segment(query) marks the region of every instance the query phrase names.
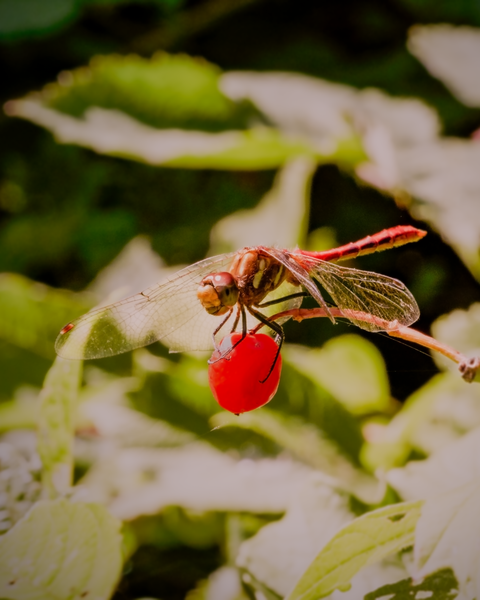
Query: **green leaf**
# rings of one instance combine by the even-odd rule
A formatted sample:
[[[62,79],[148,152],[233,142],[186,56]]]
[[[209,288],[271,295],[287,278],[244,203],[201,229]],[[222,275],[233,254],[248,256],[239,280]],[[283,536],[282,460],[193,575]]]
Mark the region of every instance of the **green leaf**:
[[[478,567],[480,559],[480,549],[479,545],[480,531],[477,518],[480,501],[480,482],[478,478],[470,483],[427,499],[422,509],[422,513],[416,527],[414,552],[415,564],[414,574],[416,579],[421,579],[443,568],[452,568],[458,581],[460,591],[468,598],[480,598],[480,575]]]
[[[431,575],[423,580],[420,584],[414,585],[412,579],[408,578],[392,584],[385,585],[365,595],[364,600],[399,600],[409,600],[425,598],[433,598],[436,600],[453,600],[458,596],[457,581],[451,569],[444,569]]]
[[[254,536],[243,542],[237,556],[237,566],[244,569],[258,581],[283,597],[291,590],[302,574],[317,554],[345,524],[350,523],[353,516],[348,507],[347,498],[336,493],[318,477],[311,476],[300,490],[292,496],[287,512],[283,518],[265,526]]]
[[[477,514],[480,501],[480,473],[478,459],[480,448],[480,429],[477,428],[460,439],[447,445],[428,459],[421,461],[411,461],[405,468],[391,470],[387,476],[389,483],[406,499],[425,499],[421,516],[417,523],[414,552],[415,564],[415,577],[422,578],[442,568],[448,567],[453,569],[461,590],[468,598],[480,598],[480,575],[478,568],[480,557],[480,549],[478,543],[480,536]]]
[[[43,388],[40,395],[40,408],[38,422],[38,451],[43,464],[42,481],[46,495],[52,499],[60,493],[65,493],[72,484],[73,460],[72,450],[74,431],[74,421],[77,395],[82,371],[82,361],[65,360],[58,357],[47,374]]]
[[[218,83],[221,71],[218,67],[204,60],[182,55],[170,55],[166,53],[158,53],[149,59],[134,55],[99,56],[93,59],[90,65],[61,75],[60,83],[50,84],[45,91],[46,105],[71,116],[81,117],[89,107],[93,106],[120,111],[146,124],[158,129],[177,128],[215,132],[230,129],[245,129],[250,118],[257,113],[249,103],[232,101],[220,92]]]
[[[0,540],[0,597],[15,600],[77,600],[87,597],[92,600],[106,600],[110,598],[121,572],[122,562],[120,547],[120,522],[110,515],[103,506],[92,504],[71,503],[63,499],[52,501],[40,501],[8,532]]]
[[[390,405],[390,394],[388,378],[384,361],[376,346],[357,335],[351,334],[337,337],[329,341],[320,349],[315,350],[305,349],[301,347],[289,347],[287,356],[289,361],[293,362],[299,370],[306,374],[325,388],[353,414],[361,415],[373,412],[386,412]]]
[[[409,397],[401,409],[388,424],[372,423],[368,436],[368,440],[362,449],[361,456],[363,464],[372,471],[378,468],[387,469],[404,464],[413,449],[427,455],[455,439],[461,434],[480,425],[480,389],[476,385],[467,386],[457,373],[443,373],[433,377],[423,386]]]
[[[317,600],[330,594],[336,589],[346,589],[352,578],[362,567],[375,563],[388,555],[399,551],[413,543],[415,526],[419,518],[422,502],[412,502],[388,506],[363,515],[342,529],[323,549],[300,579],[292,593],[288,596],[288,600]]]
[[[366,158],[359,135],[345,122],[343,127],[326,128],[308,135],[309,126],[293,131],[269,125],[270,118],[265,119],[248,98],[231,98],[221,91],[221,70],[205,61],[182,55],[159,54],[148,60],[135,55],[96,57],[89,66],[61,74],[58,82],[48,85],[42,94],[7,103],[5,110],[10,115],[28,119],[52,131],[60,142],[80,144],[98,152],[177,168],[254,169],[273,169],[298,156],[311,156],[318,162],[334,162],[350,169]],[[341,108],[330,105],[330,109],[339,114]],[[331,103],[336,99],[328,97],[326,101]]]
[[[34,282],[20,275],[5,273],[0,275],[0,336],[10,343],[32,351],[42,356],[53,358],[54,354],[54,342],[60,328],[75,316],[81,314],[92,307],[86,295],[76,294],[62,290],[57,290],[40,283]]]
[[[7,40],[28,37],[33,34],[44,33],[54,30],[76,16],[78,3],[77,0],[41,0],[41,4],[36,0],[0,0],[0,39]]]
[[[480,477],[480,470],[477,458],[480,453],[480,429],[478,428],[459,439],[445,446],[426,460],[412,460],[405,467],[390,470],[387,475],[388,482],[404,499],[409,500],[425,499],[431,496],[435,496],[469,484]],[[457,465],[461,465],[460,470]]]

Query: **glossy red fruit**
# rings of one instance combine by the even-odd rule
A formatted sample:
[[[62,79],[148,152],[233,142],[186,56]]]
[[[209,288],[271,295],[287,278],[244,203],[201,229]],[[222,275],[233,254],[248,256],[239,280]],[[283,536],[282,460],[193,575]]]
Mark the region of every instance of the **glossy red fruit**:
[[[238,414],[253,410],[262,406],[269,402],[276,393],[280,379],[281,367],[281,356],[279,356],[273,369],[266,381],[262,382],[266,378],[273,363],[279,347],[272,338],[264,334],[248,334],[240,344],[223,358],[219,358],[242,337],[240,333],[231,333],[223,339],[220,345],[220,352],[215,350],[209,362],[209,383],[213,394],[220,406],[233,413]]]

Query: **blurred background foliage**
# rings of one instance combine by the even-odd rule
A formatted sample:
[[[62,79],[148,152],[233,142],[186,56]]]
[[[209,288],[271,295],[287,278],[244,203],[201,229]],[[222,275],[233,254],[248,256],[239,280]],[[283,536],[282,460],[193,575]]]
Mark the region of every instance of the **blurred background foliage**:
[[[0,522],[7,531],[39,496],[39,468],[29,434],[38,422],[40,388],[54,357],[53,344],[59,328],[100,301],[122,297],[212,253],[261,242],[321,249],[352,241],[394,225],[412,224],[430,231],[421,243],[356,260],[357,266],[402,279],[417,298],[422,315],[416,327],[425,332],[433,330],[462,351],[478,351],[477,310],[470,305],[478,300],[480,210],[471,199],[480,186],[477,173],[480,100],[465,104],[451,90],[448,77],[435,79],[416,56],[413,25],[442,23],[480,27],[479,1],[433,2],[429,0],[348,0],[344,2],[269,0],[0,0],[0,62],[2,69],[0,132],[0,426],[8,510]],[[266,598],[280,598],[285,589],[251,567],[256,548],[239,561],[250,577],[241,593],[234,565],[242,541],[281,517],[305,482],[301,467],[329,477],[345,502],[338,525],[371,507],[403,497],[400,491],[373,492],[375,468],[389,469],[428,455],[480,425],[479,394],[427,354],[382,336],[313,321],[286,324],[287,346],[280,390],[269,407],[235,420],[219,410],[208,388],[205,356],[171,355],[158,343],[148,349],[86,365],[73,426],[76,431],[74,470],[80,498],[101,502],[124,523],[124,571],[115,600],[149,597],[167,600],[238,599],[261,589]],[[452,179],[423,189],[423,182],[452,165]],[[307,79],[282,80],[282,71],[326,80],[317,88]],[[377,589],[408,577],[401,569],[393,579],[378,578]],[[287,93],[289,88],[305,94],[305,108]],[[319,515],[328,502],[313,495]],[[371,133],[390,136],[387,146]],[[432,158],[431,164],[418,159],[416,152]],[[385,155],[396,162],[393,175]],[[272,492],[265,491],[265,478],[272,483]],[[447,204],[436,186],[448,192]],[[407,96],[425,102],[409,104]]]

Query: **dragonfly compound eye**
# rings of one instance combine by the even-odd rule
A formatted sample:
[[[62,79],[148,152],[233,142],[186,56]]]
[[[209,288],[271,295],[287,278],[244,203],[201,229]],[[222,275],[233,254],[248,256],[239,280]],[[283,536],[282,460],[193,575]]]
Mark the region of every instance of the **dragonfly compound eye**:
[[[222,272],[209,275],[203,279],[197,291],[197,295],[202,305],[209,314],[218,315],[226,314],[237,302],[238,298],[238,289],[234,277],[228,272]]]

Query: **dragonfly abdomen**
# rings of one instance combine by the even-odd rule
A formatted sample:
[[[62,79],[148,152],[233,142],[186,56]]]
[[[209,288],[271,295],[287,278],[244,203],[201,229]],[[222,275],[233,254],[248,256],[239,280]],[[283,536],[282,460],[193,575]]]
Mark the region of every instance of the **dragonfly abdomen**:
[[[386,229],[374,235],[366,237],[356,242],[347,244],[343,246],[329,250],[317,252],[300,251],[300,254],[310,256],[321,260],[333,262],[345,260],[401,246],[408,243],[419,241],[428,233],[411,226],[397,226]]]

